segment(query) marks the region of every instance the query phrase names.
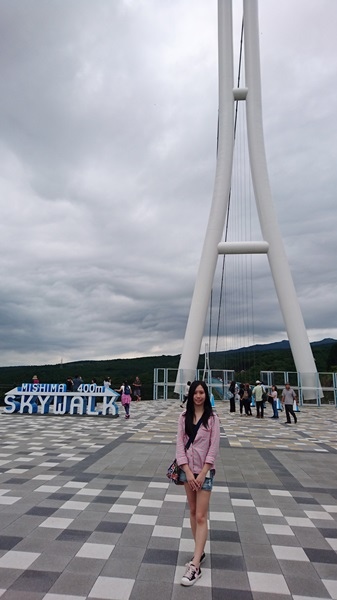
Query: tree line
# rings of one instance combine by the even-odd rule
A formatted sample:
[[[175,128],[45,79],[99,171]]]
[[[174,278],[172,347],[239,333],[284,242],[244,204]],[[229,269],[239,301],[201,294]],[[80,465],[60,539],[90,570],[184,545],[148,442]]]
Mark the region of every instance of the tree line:
[[[153,398],[153,376],[155,368],[170,369],[178,369],[180,356],[161,355],[128,359],[116,359],[100,361],[81,361],[52,365],[40,365],[0,367],[0,384],[1,400],[7,391],[23,383],[31,383],[33,375],[37,375],[41,383],[64,383],[68,376],[73,377],[77,374],[81,375],[85,383],[89,383],[94,377],[100,385],[106,377],[111,377],[112,387],[118,389],[126,378],[131,385],[138,374],[142,382],[142,396],[145,401]],[[220,370],[234,370],[236,379],[251,382],[259,378],[261,371],[296,371],[290,348],[265,350],[263,345],[258,348],[248,348],[232,351],[210,353],[210,368]],[[326,343],[312,343],[312,348],[318,372],[330,372],[337,371],[337,342],[333,340]],[[203,369],[205,362],[205,356],[200,354],[198,368]]]

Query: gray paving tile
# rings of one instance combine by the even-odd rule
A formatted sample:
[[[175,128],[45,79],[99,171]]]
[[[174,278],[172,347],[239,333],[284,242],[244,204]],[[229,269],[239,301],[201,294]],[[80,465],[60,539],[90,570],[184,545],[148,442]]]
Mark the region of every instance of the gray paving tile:
[[[129,600],[148,600],[151,598],[159,598],[162,600],[171,600],[172,596],[172,592],[173,584],[171,583],[147,581],[136,581],[131,593]]]
[[[190,558],[193,546],[184,491],[166,483],[165,470],[174,450],[174,444],[161,444],[160,431],[174,442],[177,419],[180,411],[176,402],[149,402],[137,407],[137,417],[130,423],[99,419],[79,418],[40,419],[33,417],[17,419],[6,418],[11,428],[9,437],[2,418],[0,422],[0,433],[9,457],[8,472],[13,467],[26,469],[24,473],[6,473],[3,464],[0,475],[0,589],[6,590],[2,598],[20,600],[43,599],[47,587],[52,593],[86,597],[95,590],[127,580],[132,600],[160,595],[164,599],[186,599],[186,589],[180,586],[178,573],[183,572],[183,563]],[[249,421],[230,417],[225,405],[218,405],[222,423],[230,438],[223,438],[214,486],[226,490],[213,492],[210,505],[212,513],[220,515],[231,514],[235,520],[211,519],[208,551],[203,577],[193,588],[193,600],[234,600],[284,600],[291,595],[328,598],[322,579],[337,580],[336,553],[327,541],[337,539],[337,481],[334,487],[337,459],[335,437],[337,413],[329,409],[302,411],[299,426],[286,433],[277,423]],[[247,571],[271,577],[284,576],[290,593],[279,594],[251,591]],[[32,552],[40,555],[29,567],[22,570],[15,569],[15,556],[11,552],[27,553]],[[283,546],[294,552],[304,551],[307,561],[278,560],[271,545],[278,547],[278,556],[284,556]],[[321,448],[314,440],[309,447],[295,444],[318,438],[324,439],[325,454],[315,452]],[[132,518],[153,518],[153,525],[132,524]],[[155,526],[160,531],[178,530],[178,536],[153,535]],[[60,529],[51,523],[46,527],[39,526],[50,517],[59,519]],[[95,543],[101,551],[108,547],[106,558],[95,557]],[[84,460],[70,461],[60,455],[70,453]],[[126,512],[109,512],[111,507],[123,506]],[[14,433],[17,437],[14,445],[5,443]],[[2,569],[1,561],[8,565],[11,556],[13,565]],[[243,447],[249,436],[250,448]]]
[[[46,571],[28,570],[23,573],[15,580],[11,586],[10,591],[16,591],[40,593],[44,592],[45,593],[49,591],[52,586],[58,578],[60,573],[50,572]]]

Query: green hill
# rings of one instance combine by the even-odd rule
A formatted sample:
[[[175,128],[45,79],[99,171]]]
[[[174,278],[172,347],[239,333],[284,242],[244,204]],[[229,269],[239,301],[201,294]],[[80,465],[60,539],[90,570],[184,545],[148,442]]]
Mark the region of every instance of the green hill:
[[[90,382],[94,377],[100,385],[106,376],[111,377],[113,388],[118,389],[125,378],[131,383],[138,374],[143,384],[142,394],[144,399],[153,399],[153,374],[155,368],[164,368],[178,369],[180,355],[164,355],[129,359],[119,359],[99,361],[80,361],[53,365],[0,367],[0,395],[24,382],[31,382],[33,375],[37,375],[41,382],[63,383],[68,376],[74,376],[79,373],[85,382]],[[279,347],[280,341],[273,350],[272,345],[245,348],[224,352],[210,353],[210,369],[222,369],[234,370],[236,379],[240,380],[244,379],[251,382],[260,376],[260,370],[269,371],[296,371],[289,347]],[[336,363],[337,349],[337,341],[329,339],[311,344],[318,371],[323,372],[331,371]],[[205,360],[204,355],[200,355],[198,368],[203,369]]]

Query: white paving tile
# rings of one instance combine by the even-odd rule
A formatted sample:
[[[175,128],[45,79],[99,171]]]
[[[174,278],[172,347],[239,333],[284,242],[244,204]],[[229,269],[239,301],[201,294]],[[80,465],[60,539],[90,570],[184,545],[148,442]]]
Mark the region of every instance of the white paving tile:
[[[322,505],[322,508],[326,511],[330,513],[337,513],[337,505]]]
[[[81,511],[86,509],[90,504],[89,502],[75,501],[69,500],[64,503],[64,504],[60,506],[60,509],[71,510]]]
[[[287,525],[269,524],[263,524],[264,529],[267,534],[286,535],[294,536],[295,535],[291,528]]]
[[[182,528],[180,527],[168,526],[156,525],[152,533],[152,536],[157,537],[162,537],[179,539],[181,535]]]
[[[11,505],[17,502],[17,501],[21,500],[21,497],[9,496],[0,496],[0,505]]]
[[[76,555],[78,557],[90,558],[99,559],[105,559],[105,560],[109,558],[112,552],[116,545],[101,544],[93,543],[84,543]]]
[[[334,520],[333,518],[328,512],[316,510],[310,511],[306,511],[305,509],[304,513],[308,516],[307,517],[313,520]]]
[[[235,522],[235,516],[233,512],[226,512],[210,511],[209,516],[209,520],[212,521]]]
[[[85,488],[81,489],[79,489],[76,493],[76,495],[92,496],[96,496],[100,494],[102,491],[101,489]]]
[[[330,600],[327,596],[323,597],[321,597],[303,596],[298,595],[294,595],[292,596],[293,600]]]
[[[150,482],[148,486],[149,488],[166,489],[169,487],[169,481],[168,483],[160,482]]]
[[[109,509],[108,513],[127,514],[132,514],[136,511],[137,505],[125,505],[116,503]]]
[[[66,518],[53,517],[49,517],[38,526],[40,527],[50,528],[61,529],[65,529],[72,523],[74,519]]]
[[[326,540],[329,544],[333,550],[337,552],[337,539],[335,538],[325,538]],[[337,556],[336,558],[336,563],[337,561]]]
[[[130,519],[129,522],[130,524],[149,525],[155,525],[156,522],[158,518],[157,516],[149,515],[137,514],[133,514]]]
[[[65,483],[63,487],[66,488],[74,488],[81,489],[87,486],[87,483],[85,482],[75,481],[72,481]]]
[[[7,474],[22,474],[27,472],[27,469],[13,468],[6,471]]]
[[[165,497],[165,501],[172,502],[177,502],[186,503],[186,496],[184,495],[177,495],[179,494],[174,495],[166,494]]]
[[[315,526],[311,520],[309,518],[305,517],[285,517],[286,521],[287,521],[288,525],[298,527],[306,527],[315,528]]]
[[[138,507],[140,507],[159,508],[161,508],[163,503],[163,501],[161,500],[143,499],[139,501]]]
[[[289,560],[293,561],[310,562],[308,557],[302,548],[298,547],[288,546],[272,545],[272,548],[277,559],[280,560]]]
[[[43,600],[86,600],[87,596],[81,596],[75,595],[77,596],[65,594],[61,594],[47,593],[44,597],[43,595]]]
[[[337,600],[337,580],[329,580],[323,579],[322,581],[330,595],[334,600]]]
[[[19,569],[23,570],[29,568],[36,559],[40,557],[40,553],[29,552],[19,551],[9,551],[0,558],[0,568]]]
[[[292,497],[291,493],[289,491],[285,490],[278,490],[268,489],[269,493],[273,496],[279,496]]]
[[[120,494],[120,498],[123,499],[140,499],[142,498],[144,494],[143,492],[129,491],[124,491]]]
[[[42,485],[40,486],[34,490],[35,492],[48,493],[53,493],[57,492],[60,488],[62,486],[54,486]]]
[[[262,516],[274,516],[279,517],[277,516],[283,517],[283,515],[280,509],[276,508],[264,507],[256,507],[257,509],[258,514]]]
[[[278,594],[291,595],[285,579],[283,575],[257,572],[248,572],[247,574],[252,592],[261,592],[273,594],[276,589]]]
[[[129,600],[134,584],[134,579],[128,579],[112,577],[107,577],[99,576],[97,579],[88,596],[88,599],[92,597],[96,599],[103,600]]]
[[[181,538],[180,540],[179,547],[179,551],[190,552],[193,554],[195,545],[193,538]],[[206,540],[205,548],[205,552],[206,554],[210,554],[210,542]]]
[[[253,500],[249,499],[234,499],[236,498],[231,499],[232,506],[245,507],[255,507],[255,504]]]

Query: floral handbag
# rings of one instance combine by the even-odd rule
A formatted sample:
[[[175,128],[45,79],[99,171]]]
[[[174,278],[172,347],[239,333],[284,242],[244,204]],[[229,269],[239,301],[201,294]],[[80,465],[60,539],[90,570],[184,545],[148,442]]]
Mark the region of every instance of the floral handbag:
[[[166,476],[175,484],[178,485],[183,485],[183,482],[179,481],[180,471],[181,473],[181,468],[178,466],[176,458],[173,461],[170,465],[167,470]],[[202,421],[202,417],[200,419],[196,425],[193,433],[190,437],[185,447],[185,450],[189,448],[189,447],[193,442],[200,426]]]
[[[171,481],[177,485],[182,485],[182,482],[179,481],[179,477],[181,469],[180,468],[177,463],[177,459],[173,459],[175,460],[169,465],[167,472],[167,476]]]

